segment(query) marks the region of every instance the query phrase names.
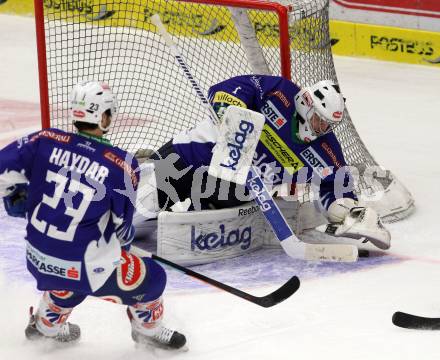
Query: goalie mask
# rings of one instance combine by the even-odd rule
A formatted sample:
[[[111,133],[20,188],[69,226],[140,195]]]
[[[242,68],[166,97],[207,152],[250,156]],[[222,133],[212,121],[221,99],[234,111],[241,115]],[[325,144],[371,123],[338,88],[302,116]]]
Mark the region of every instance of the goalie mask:
[[[111,111],[109,115],[114,116],[117,111],[117,101],[115,96],[112,92],[110,88],[106,83],[94,81],[83,81],[74,86],[69,96],[69,119],[73,122],[84,122],[98,125],[101,130],[105,132],[109,129],[110,125],[104,128],[102,124],[102,114],[107,111]]]
[[[345,105],[345,100],[340,92],[339,86],[331,80],[323,80],[309,87],[302,89],[295,97],[296,116],[298,123],[298,136],[301,141],[308,142],[315,140],[318,137],[330,132],[342,121]]]

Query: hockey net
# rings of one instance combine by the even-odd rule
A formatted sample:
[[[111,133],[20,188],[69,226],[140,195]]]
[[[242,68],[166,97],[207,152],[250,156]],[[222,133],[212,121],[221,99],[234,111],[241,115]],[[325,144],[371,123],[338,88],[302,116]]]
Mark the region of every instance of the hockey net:
[[[274,2],[255,0],[230,0],[202,1],[128,0],[123,2],[111,0],[57,1],[41,1],[35,0],[36,14],[43,127],[57,127],[71,132],[72,126],[67,119],[68,93],[74,84],[83,79],[95,79],[108,82],[118,96],[119,110],[110,138],[113,144],[131,152],[141,149],[156,149],[182,130],[188,129],[206,116],[206,110],[195,94],[150,20],[150,16],[157,13],[181,50],[195,77],[205,91],[213,84],[233,76],[245,74],[266,73],[285,76],[302,86],[309,85],[323,79],[337,80],[331,49],[331,41],[329,33],[328,0],[289,0]],[[357,192],[373,204],[385,221],[395,221],[408,215],[414,208],[412,196],[390,172],[380,169],[360,138],[347,111],[346,121],[335,130],[343,149],[346,159],[359,173],[356,183]],[[308,204],[312,200],[311,192],[304,188],[300,195],[301,203]]]

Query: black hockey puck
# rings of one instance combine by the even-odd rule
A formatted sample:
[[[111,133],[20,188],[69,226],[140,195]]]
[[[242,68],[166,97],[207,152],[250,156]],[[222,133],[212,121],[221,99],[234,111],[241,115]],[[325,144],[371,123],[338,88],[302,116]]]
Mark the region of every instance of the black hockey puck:
[[[370,254],[369,250],[363,249],[358,249],[358,256],[363,258],[371,256],[370,255]]]

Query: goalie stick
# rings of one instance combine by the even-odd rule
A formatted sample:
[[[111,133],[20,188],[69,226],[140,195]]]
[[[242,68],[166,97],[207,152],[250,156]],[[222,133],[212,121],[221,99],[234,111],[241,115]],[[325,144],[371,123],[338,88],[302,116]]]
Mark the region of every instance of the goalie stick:
[[[429,330],[440,330],[440,318],[430,317],[425,317],[414,315],[408,313],[402,312],[395,312],[392,317],[392,321],[394,325],[404,328],[408,329]]]
[[[254,195],[254,199],[260,207],[262,214],[270,225],[275,235],[280,242],[283,249],[289,256],[296,259],[355,262],[358,258],[358,250],[356,246],[345,244],[309,244],[301,242],[293,232],[275,201],[273,199],[255,167],[251,165],[246,185],[250,192]],[[209,112],[211,119],[215,125],[219,125],[219,120],[215,112],[195,78],[193,76],[180,51],[165,28],[158,14],[151,16],[151,21],[157,28],[159,33],[174,57],[199,98]]]
[[[156,255],[134,246],[132,246],[131,251],[135,254],[142,257],[149,257],[155,260],[171,267],[185,274],[231,294],[265,308],[271,307],[287,299],[299,289],[300,285],[300,281],[298,277],[294,276],[279,288],[266,296],[258,297],[208,277]]]

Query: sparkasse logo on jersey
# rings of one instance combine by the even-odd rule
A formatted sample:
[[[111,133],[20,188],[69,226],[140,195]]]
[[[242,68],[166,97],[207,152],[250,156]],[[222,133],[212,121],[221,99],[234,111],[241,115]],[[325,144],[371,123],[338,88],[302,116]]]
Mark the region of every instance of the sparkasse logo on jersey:
[[[53,257],[45,254],[41,252],[35,248],[29,243],[27,243],[26,253],[28,261],[35,267],[37,271],[43,274],[48,275],[54,276],[70,280],[74,280],[78,281],[81,280],[81,263],[76,261],[71,261]]]
[[[282,115],[273,103],[269,100],[263,105],[262,110],[262,112],[271,124],[278,130],[284,126],[287,122],[286,118]]]

